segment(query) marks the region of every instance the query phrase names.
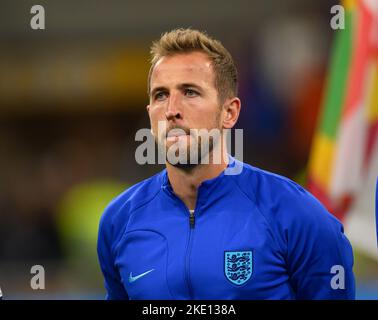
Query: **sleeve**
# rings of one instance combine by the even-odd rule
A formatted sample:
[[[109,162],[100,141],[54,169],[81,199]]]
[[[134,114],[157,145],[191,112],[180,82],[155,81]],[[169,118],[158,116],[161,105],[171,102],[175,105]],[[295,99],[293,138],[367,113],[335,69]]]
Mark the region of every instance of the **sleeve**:
[[[344,233],[342,224],[335,218],[311,195],[302,189],[302,195],[293,199],[286,204],[290,213],[289,223],[285,231],[287,247],[287,264],[291,284],[297,299],[304,299],[308,300],[321,299],[355,299],[355,281],[353,271],[353,253],[352,248]]]
[[[111,209],[107,208],[104,213],[100,221],[99,228],[97,247],[98,256],[99,262],[104,278],[104,282],[105,288],[107,292],[106,297],[107,300],[128,300],[129,298],[125,289],[118,271],[114,264],[114,257],[112,251],[112,243],[115,241],[112,241],[111,232],[112,227],[110,217],[109,218]]]

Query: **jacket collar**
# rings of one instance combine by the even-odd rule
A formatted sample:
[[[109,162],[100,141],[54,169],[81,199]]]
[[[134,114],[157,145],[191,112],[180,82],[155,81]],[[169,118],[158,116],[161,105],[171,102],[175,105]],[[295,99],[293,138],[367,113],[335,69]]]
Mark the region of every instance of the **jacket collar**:
[[[232,169],[236,166],[242,165],[242,163],[228,154],[229,162],[227,168],[220,173],[217,177],[208,180],[204,180],[200,185],[198,191],[196,208],[197,207],[201,206],[208,202],[212,202],[211,200],[219,199],[219,197],[223,197],[234,186],[230,183],[230,179],[232,179],[232,175],[227,174],[226,171]],[[165,168],[161,173],[161,185],[162,189],[166,190],[170,195],[174,195],[173,189],[169,181],[167,171]]]

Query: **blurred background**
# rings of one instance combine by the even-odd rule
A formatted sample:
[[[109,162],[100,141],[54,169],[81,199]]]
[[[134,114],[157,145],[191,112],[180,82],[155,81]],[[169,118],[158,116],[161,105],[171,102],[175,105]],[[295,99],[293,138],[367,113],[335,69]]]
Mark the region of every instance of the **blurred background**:
[[[103,299],[105,292],[96,254],[97,231],[99,218],[108,202],[129,186],[161,170],[161,166],[136,164],[134,154],[139,142],[134,141],[136,130],[150,127],[145,107],[148,101],[146,81],[149,68],[149,46],[164,31],[179,27],[191,27],[206,31],[223,42],[233,55],[238,67],[242,108],[238,128],[244,128],[244,162],[284,175],[304,185],[314,137],[318,126],[335,35],[330,25],[330,8],[339,2],[328,0],[281,0],[185,1],[71,0],[37,1],[45,9],[46,30],[30,29],[31,9],[36,1],[18,0],[0,0],[0,285],[5,299]],[[378,261],[375,242],[369,242],[370,250],[358,245],[354,246],[358,299],[378,299]],[[44,265],[46,290],[33,291],[30,286],[31,266]],[[354,233],[355,238],[365,237],[363,228]]]

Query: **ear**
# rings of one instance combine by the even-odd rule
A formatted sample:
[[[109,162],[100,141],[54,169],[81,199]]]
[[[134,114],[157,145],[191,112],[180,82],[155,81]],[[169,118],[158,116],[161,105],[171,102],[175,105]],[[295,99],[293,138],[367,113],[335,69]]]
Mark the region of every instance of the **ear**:
[[[146,109],[149,114],[150,105],[148,105],[147,104]]]
[[[223,119],[223,128],[227,129],[231,129],[236,123],[238,119],[240,112],[241,106],[241,102],[239,98],[235,97],[234,98],[228,99],[226,101],[223,107],[224,118]]]

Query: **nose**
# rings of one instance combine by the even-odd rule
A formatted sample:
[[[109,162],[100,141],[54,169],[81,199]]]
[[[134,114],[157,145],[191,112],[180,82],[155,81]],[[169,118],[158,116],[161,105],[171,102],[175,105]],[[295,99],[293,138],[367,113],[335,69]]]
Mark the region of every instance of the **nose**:
[[[182,114],[179,108],[178,109],[179,103],[179,101],[178,94],[172,93],[171,94],[169,97],[167,107],[165,114],[167,120],[175,120],[180,119],[182,118]]]

